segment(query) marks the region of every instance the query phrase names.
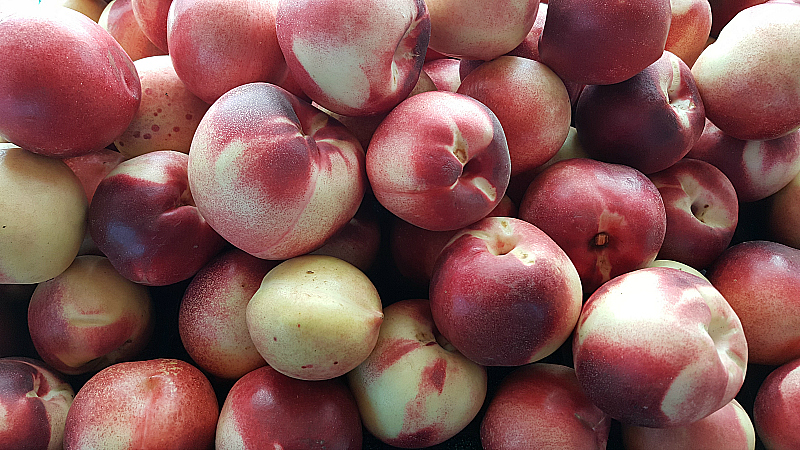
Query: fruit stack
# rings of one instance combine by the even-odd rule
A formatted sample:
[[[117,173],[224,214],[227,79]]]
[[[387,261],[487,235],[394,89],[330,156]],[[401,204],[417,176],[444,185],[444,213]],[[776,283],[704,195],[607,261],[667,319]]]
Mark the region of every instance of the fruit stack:
[[[800,2],[796,0],[281,0],[6,0],[0,11],[0,449],[76,449],[319,449],[400,448],[477,449],[799,449],[800,439]]]

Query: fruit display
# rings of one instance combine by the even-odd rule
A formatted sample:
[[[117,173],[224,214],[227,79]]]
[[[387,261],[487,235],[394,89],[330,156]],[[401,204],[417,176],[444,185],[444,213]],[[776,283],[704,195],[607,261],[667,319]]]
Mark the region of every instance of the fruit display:
[[[129,0],[0,0],[0,449],[382,449],[491,450],[534,449],[797,450],[800,440],[800,0]]]

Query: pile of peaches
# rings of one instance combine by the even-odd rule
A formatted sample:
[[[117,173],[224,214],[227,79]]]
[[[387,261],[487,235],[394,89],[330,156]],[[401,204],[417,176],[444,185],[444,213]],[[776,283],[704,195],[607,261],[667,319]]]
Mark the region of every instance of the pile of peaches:
[[[28,0],[0,4],[0,449],[354,449],[367,448],[516,449],[800,449],[800,0],[238,0]]]

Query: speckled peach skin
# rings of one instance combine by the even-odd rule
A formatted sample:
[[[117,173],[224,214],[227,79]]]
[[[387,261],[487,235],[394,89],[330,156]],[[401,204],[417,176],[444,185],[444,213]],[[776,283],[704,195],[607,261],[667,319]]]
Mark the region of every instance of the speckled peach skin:
[[[4,148],[0,148],[0,189],[4,194],[4,201],[0,207],[0,256],[0,284],[16,283],[29,284],[43,282],[60,274],[69,267],[79,250],[86,230],[87,198],[79,179],[65,163],[60,160],[32,153],[7,143]]]
[[[522,42],[533,25],[539,6],[539,0],[497,0],[477,2],[466,0],[426,0],[431,18],[431,32],[430,47],[441,54],[466,59],[491,60],[510,51]]]
[[[444,442],[464,429],[477,415],[486,399],[487,377],[485,368],[474,363],[459,353],[439,335],[432,318],[428,301],[423,298],[397,301],[386,307],[384,321],[374,350],[364,362],[347,374],[348,382],[358,404],[364,426],[371,434],[389,445],[406,448],[422,448]]]
[[[359,411],[354,398],[343,378],[320,381],[306,381],[288,377],[267,366],[248,373],[237,380],[226,396],[218,421],[215,448],[219,450],[254,450],[272,447],[277,449],[316,448],[335,450],[352,450],[361,448],[363,437]]]
[[[656,448],[668,448],[672,450],[718,450],[723,448],[729,450],[754,450],[756,441],[754,426],[748,414],[735,399],[710,415],[691,424],[680,427],[654,428],[623,425],[622,432],[626,450],[648,450]]]
[[[192,359],[200,368],[217,377],[234,380],[266,364],[252,342],[246,322],[246,308],[250,300],[260,286],[264,276],[279,262],[260,259],[234,248],[226,251],[215,257],[194,276],[185,291],[181,301],[178,316],[178,331],[184,347]]]
[[[481,422],[480,439],[484,450],[522,450],[529,449],[550,450],[573,449],[606,450],[612,420],[591,402],[583,391],[572,368],[555,364],[537,363],[518,368],[504,378],[491,399]]]
[[[800,357],[800,264],[800,249],[769,241],[754,240],[740,243],[725,250],[708,269],[707,277],[728,301],[740,318],[747,338],[751,363],[778,365]]]
[[[279,2],[276,20],[278,41],[294,80],[313,101],[335,113],[354,116],[386,113],[408,96],[417,81],[424,59],[430,36],[430,18],[424,0],[385,0],[337,1],[283,0]]]
[[[134,62],[142,87],[142,99],[138,109],[126,131],[115,140],[115,147],[128,159],[151,151],[172,150],[188,154],[194,134],[203,116],[210,106],[188,90],[175,71],[171,57],[167,55],[159,55],[140,59]]]
[[[64,427],[67,413],[73,401],[74,395],[73,389],[63,376],[49,367],[41,361],[22,357],[0,358],[0,407],[4,411],[0,421],[0,446],[11,449],[33,448],[52,450],[59,450],[63,449]]]
[[[720,33],[717,39],[700,54],[692,69],[699,90],[706,108],[706,116],[728,135],[743,140],[757,140],[774,139],[788,134],[800,128],[800,74],[795,50],[800,43],[800,5],[789,2],[769,2],[750,7],[736,15]]]
[[[105,449],[150,449],[201,450],[213,448],[219,407],[212,385],[201,371],[187,362],[175,359],[162,358],[158,359],[117,363],[99,372],[89,379],[77,393],[66,419],[64,450]]]
[[[548,2],[547,16],[539,45],[540,60],[547,65],[562,78],[580,84],[611,84],[623,81],[633,76],[660,58],[666,43],[671,16],[670,0],[651,0],[632,3],[620,2],[569,0],[553,0]]]
[[[516,56],[501,56],[491,61],[487,61],[472,71],[462,80],[457,92],[472,97],[490,108],[502,125],[509,149],[511,164],[511,175],[534,169],[548,161],[562,146],[568,134],[572,115],[569,94],[561,79],[545,65],[534,60]]]
[[[779,138],[766,140],[739,140],[727,134],[709,120],[707,120],[702,135],[685,157],[707,161],[721,170],[733,184],[740,202],[752,202],[761,200],[775,193],[791,181],[800,171],[800,130]]]
[[[123,155],[116,151],[108,148],[89,153],[84,155],[63,159],[64,163],[69,166],[81,182],[88,200],[91,203],[95,190],[104,177],[109,173],[120,163],[125,159]]]
[[[448,58],[445,57],[424,62],[422,70],[432,79],[438,91],[443,91],[456,92],[461,82],[460,73],[460,59]]]
[[[693,65],[699,55],[705,48],[709,39],[712,25],[712,13],[710,4],[708,0],[670,0],[671,12],[672,12],[670,26],[664,50],[671,52],[683,60],[689,67]]]
[[[519,218],[528,221],[546,233],[567,253],[580,275],[584,293],[591,293],[603,283],[619,275],[641,267],[654,260],[663,242],[666,231],[666,213],[662,198],[656,187],[645,175],[629,166],[608,163],[586,158],[574,158],[560,161],[548,167],[535,177],[526,190],[519,207]]]
[[[62,157],[76,156],[106,147],[127,128],[140,102],[141,88],[137,73],[129,56],[108,32],[95,22],[81,13],[64,7],[40,7],[32,5],[11,10],[0,17],[0,53],[10,58],[4,65],[4,75],[0,79],[0,135],[22,148],[49,156]]]
[[[28,309],[28,326],[34,346],[43,360],[62,373],[72,375],[95,372],[117,362],[131,360],[137,357],[149,342],[154,326],[151,298],[147,288],[122,277],[104,256],[77,256],[70,267],[57,277],[39,284],[33,294]]]
[[[648,176],[658,189],[665,204],[667,223],[665,238],[657,257],[682,262],[700,270],[704,269],[709,265],[730,245],[738,224],[739,204],[735,189],[730,181],[721,171],[711,164],[697,159],[684,158],[664,170]]]
[[[483,366],[517,366],[537,361],[553,353],[569,338],[577,322],[582,303],[582,290],[579,275],[566,253],[545,233],[527,221],[506,217],[488,217],[459,231],[446,245],[436,259],[429,287],[430,306],[435,324],[443,336],[466,357]]]
[[[167,18],[170,7],[173,0],[131,0],[132,11],[136,20],[145,36],[161,50],[168,53],[167,30]]]
[[[138,23],[133,15],[131,0],[112,0],[105,8],[102,13],[98,23],[111,34],[128,54],[133,61],[150,56],[163,55],[168,53],[157,47],[145,36]]]
[[[740,320],[723,295],[708,282],[692,274],[663,266],[636,270],[612,279],[594,292],[586,302],[574,334],[572,346],[574,365],[579,382],[591,401],[607,414],[625,424],[650,427],[670,427],[687,425],[703,418],[723,407],[735,397],[743,383],[748,361],[748,344]]]
[[[101,181],[97,188],[88,212],[88,229],[97,247],[123,276],[135,282],[151,286],[163,286],[187,280],[228,244],[216,233],[199,211],[192,197],[187,171],[189,155],[169,149],[147,153],[122,162]]]
[[[795,359],[777,367],[767,376],[757,391],[753,407],[753,422],[758,436],[766,449],[771,450],[789,450],[799,448],[800,441],[800,359]]]
[[[194,200],[202,215],[215,230],[233,245],[257,257],[277,260],[286,259],[313,251],[322,245],[355,215],[366,191],[365,157],[363,148],[349,130],[323,112],[277,86],[266,83],[253,83],[230,90],[208,110],[195,134],[189,156],[189,183]]]
[[[392,111],[376,130],[367,152],[366,164],[368,179],[377,200],[392,213],[412,224],[428,230],[454,230],[470,224],[488,215],[501,200],[508,185],[511,166],[507,143],[502,126],[493,112],[480,102],[463,94],[436,91],[422,93],[405,100]]]
[[[173,0],[168,16],[167,27],[169,50],[176,72],[189,90],[206,102],[212,103],[230,89],[251,82],[283,83],[288,70],[277,40],[275,22],[278,0],[249,0],[234,2],[226,0]],[[233,23],[238,26],[218,26]]]
[[[371,280],[356,267],[338,258],[322,255],[304,255],[286,260],[269,271],[246,307],[246,322],[253,344],[269,365],[285,375],[305,380],[327,380],[343,375],[357,366],[369,356],[376,344],[383,319],[381,298]]]
[[[612,85],[586,86],[580,94],[575,111],[575,128],[583,149],[594,158],[606,162],[629,165],[646,174],[650,174],[668,168],[686,155],[702,134],[705,122],[705,109],[690,68],[676,55],[665,51],[659,59],[629,79]]]

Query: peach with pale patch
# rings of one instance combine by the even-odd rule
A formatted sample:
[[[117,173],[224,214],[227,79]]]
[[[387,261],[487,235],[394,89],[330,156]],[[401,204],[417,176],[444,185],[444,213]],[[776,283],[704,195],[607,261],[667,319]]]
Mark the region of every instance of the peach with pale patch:
[[[0,447],[12,449],[33,448],[51,450],[59,450],[63,448],[64,429],[67,413],[73,401],[74,391],[71,385],[58,373],[39,360],[19,357],[0,358],[0,404],[0,409],[3,413],[0,417]]]
[[[628,425],[655,427],[684,426],[706,417],[729,403],[738,393],[743,383],[748,361],[748,344],[739,318],[723,296],[712,284],[694,275],[673,268],[651,267],[629,272],[613,279],[596,290],[587,300],[576,328],[572,346],[576,374],[583,389],[594,404],[612,417]]]
[[[723,294],[740,318],[747,338],[751,363],[757,364],[780,365],[800,357],[800,268],[800,250],[775,242],[759,240],[752,240],[739,243],[726,249],[707,270],[707,278]]]
[[[730,136],[743,140],[762,140],[779,138],[800,128],[800,67],[797,63],[795,50],[800,43],[800,5],[789,2],[768,2],[749,7],[741,11],[724,27],[715,41],[701,52],[692,68],[696,82],[706,108],[707,117],[717,126]]]
[[[281,0],[276,15],[277,39],[295,81],[310,98],[325,108],[338,114],[354,116],[386,113],[408,96],[418,79],[430,36],[430,18],[424,0],[379,0],[341,1]]]
[[[626,450],[648,450],[656,448],[668,448],[674,450],[716,450],[724,448],[730,450],[755,450],[756,436],[753,423],[745,409],[735,399],[710,415],[693,423],[680,427],[658,428],[641,427],[622,425],[622,435]]]
[[[487,387],[486,369],[464,357],[440,336],[433,321],[428,300],[413,299],[398,301],[386,307],[384,320],[374,350],[365,361],[346,375],[359,408],[364,426],[371,434],[389,445],[407,448],[422,448],[443,442],[459,433],[476,417],[486,399]]]
[[[376,130],[367,152],[366,165],[368,179],[377,200],[392,213],[412,224],[428,230],[453,230],[468,225],[488,215],[501,200],[508,185],[511,167],[508,145],[502,126],[496,116],[488,107],[466,95],[448,92],[434,91],[419,94],[404,101],[391,112]]]
[[[116,448],[121,449],[154,448],[181,450],[204,450],[213,448],[219,411],[218,401],[213,388],[207,377],[196,367],[182,360],[162,358],[117,363],[95,374],[79,390],[67,415],[65,429],[64,450],[74,450],[90,448]]]
[[[323,112],[277,86],[267,83],[251,83],[228,91],[207,112],[195,133],[189,155],[188,176],[193,198],[202,215],[215,230],[230,243],[256,257],[279,260],[301,255],[317,249],[354,217],[364,197],[366,182],[364,150],[351,132],[340,123]]]
[[[95,372],[119,361],[131,360],[139,355],[148,343],[153,330],[152,301],[147,288],[123,278],[105,257],[91,255],[77,256],[71,266],[57,277],[39,284],[34,291],[28,309],[28,328],[37,351],[43,360],[60,372],[72,375]]]

